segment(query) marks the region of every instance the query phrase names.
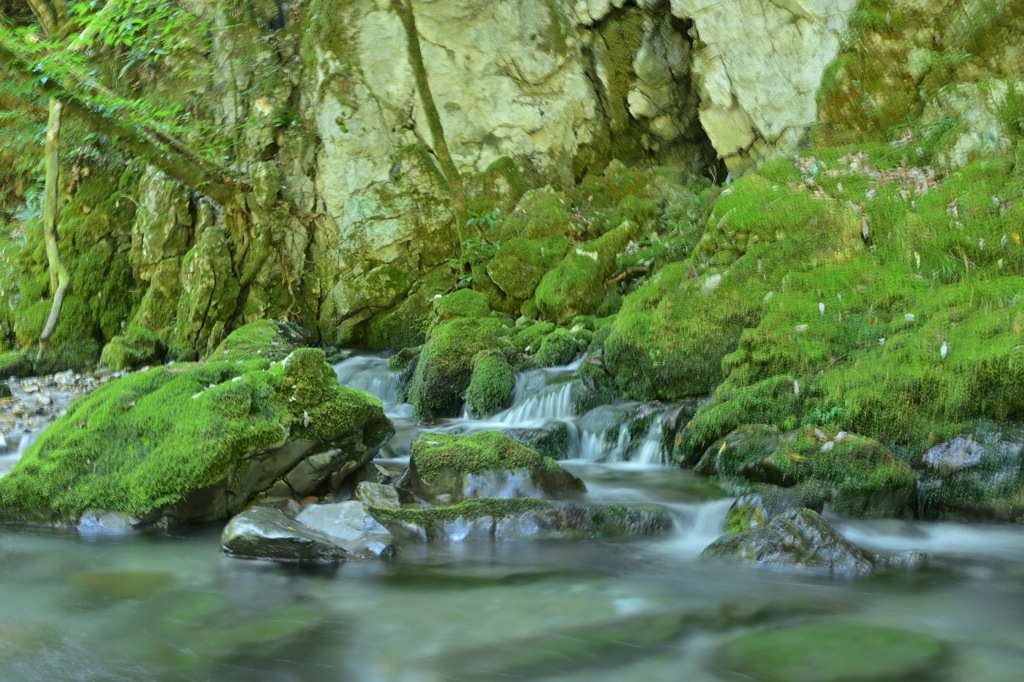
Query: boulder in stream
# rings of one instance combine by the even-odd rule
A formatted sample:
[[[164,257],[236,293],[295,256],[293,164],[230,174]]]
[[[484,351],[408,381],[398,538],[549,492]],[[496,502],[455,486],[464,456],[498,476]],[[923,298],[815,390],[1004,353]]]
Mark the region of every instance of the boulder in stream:
[[[366,511],[364,504],[356,500],[338,503],[309,505],[298,514],[296,521],[327,536],[336,544],[341,547],[353,558],[372,558],[387,557],[394,554],[393,539],[390,533]]]
[[[715,657],[713,666],[727,676],[770,682],[851,682],[857,680],[912,680],[935,679],[941,672],[945,657],[945,646],[940,640],[925,634],[876,626],[839,622],[811,622],[794,626],[760,631],[738,637],[721,648]]]
[[[971,431],[928,449],[920,459],[923,467],[918,500],[921,516],[934,519],[975,520],[1009,522],[1019,522],[1024,516],[1024,471],[1021,464],[1024,453],[1024,423],[998,423],[981,419]]]
[[[205,364],[184,363],[151,369],[111,381],[73,403],[66,414],[42,433],[11,473],[0,479],[0,518],[72,523],[89,509],[126,513],[147,521],[196,522],[227,518],[257,499],[300,497],[334,490],[344,478],[370,460],[394,432],[379,399],[339,384],[321,349],[292,348],[288,326],[264,321],[245,326],[233,333]]]
[[[278,510],[268,507],[254,507],[232,518],[222,533],[221,542],[223,551],[229,555],[241,558],[258,559],[302,563],[331,563],[345,561],[350,555],[328,535],[308,527]]]
[[[388,529],[400,541],[438,541],[540,539],[602,537],[655,534],[672,529],[672,519],[666,511],[654,505],[602,505],[571,501],[556,501],[531,498],[510,499],[477,499],[450,506],[427,509],[388,509],[370,508],[369,513]]]
[[[410,491],[429,504],[452,504],[476,498],[514,498],[518,497],[561,498],[576,496],[586,491],[584,483],[553,460],[497,431],[482,431],[471,436],[436,433],[423,434],[413,442],[408,481]]]
[[[814,482],[830,489],[829,508],[843,515],[863,517],[903,517],[911,512],[916,491],[917,479],[915,473],[890,450],[874,439],[838,431],[807,427],[784,433],[769,425],[755,424],[741,427],[711,445],[695,467],[697,474],[716,475],[740,484],[768,484],[787,487],[806,482]]]
[[[766,524],[753,529],[719,538],[704,550],[703,557],[735,558],[765,566],[793,566],[823,571],[833,575],[856,577],[869,575],[875,568],[875,557],[849,541],[818,514],[808,509],[795,509],[777,516]]]

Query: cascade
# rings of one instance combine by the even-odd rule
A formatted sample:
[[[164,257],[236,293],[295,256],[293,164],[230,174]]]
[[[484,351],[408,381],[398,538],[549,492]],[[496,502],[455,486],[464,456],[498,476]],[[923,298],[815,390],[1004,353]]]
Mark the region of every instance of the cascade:
[[[665,413],[655,416],[642,439],[633,438],[629,425],[635,418],[639,405],[635,403],[599,406],[583,415],[574,412],[572,377],[580,361],[561,367],[537,369],[519,373],[509,407],[488,418],[475,418],[468,405],[464,405],[458,417],[444,420],[426,427],[415,418],[410,405],[398,402],[399,374],[387,368],[387,358],[376,356],[353,356],[334,366],[339,382],[374,395],[385,403],[385,412],[395,422],[397,434],[383,451],[389,457],[407,457],[410,443],[418,434],[428,430],[467,434],[485,430],[541,429],[563,424],[568,432],[568,446],[563,459],[591,462],[627,462],[644,465],[667,465],[662,450],[662,428]]]

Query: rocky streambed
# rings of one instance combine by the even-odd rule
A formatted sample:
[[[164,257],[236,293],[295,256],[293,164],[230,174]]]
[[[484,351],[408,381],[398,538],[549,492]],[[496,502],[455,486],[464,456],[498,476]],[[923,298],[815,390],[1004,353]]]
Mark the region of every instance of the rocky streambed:
[[[334,497],[310,496],[254,506],[227,524],[176,526],[158,533],[118,531],[84,514],[77,529],[11,525],[0,527],[0,624],[5,634],[0,653],[8,679],[294,680],[323,678],[399,681],[534,679],[764,680],[925,679],[1015,680],[1024,652],[1018,644],[1024,629],[1017,604],[1024,596],[1024,534],[1017,527],[846,518],[835,514],[810,485],[795,485],[786,496],[755,492],[737,500],[705,476],[650,461],[663,454],[661,424],[671,420],[672,407],[652,418],[650,406],[624,404],[577,416],[567,401],[566,381],[575,367],[539,370],[519,376],[519,390],[508,408],[486,419],[465,417],[422,422],[397,400],[399,384],[383,358],[355,357],[334,367],[342,383],[375,393],[396,431],[377,457]],[[255,541],[231,544],[232,530],[259,529]],[[537,447],[570,455],[558,462],[539,453]]]

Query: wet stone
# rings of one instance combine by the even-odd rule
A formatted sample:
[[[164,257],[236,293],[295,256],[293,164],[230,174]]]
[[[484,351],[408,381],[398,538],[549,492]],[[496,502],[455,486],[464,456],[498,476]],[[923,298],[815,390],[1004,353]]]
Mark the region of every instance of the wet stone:
[[[330,536],[299,523],[278,510],[265,507],[254,507],[232,518],[224,529],[221,538],[222,549],[226,554],[240,558],[259,559],[300,563],[334,563],[346,560],[349,556]]]

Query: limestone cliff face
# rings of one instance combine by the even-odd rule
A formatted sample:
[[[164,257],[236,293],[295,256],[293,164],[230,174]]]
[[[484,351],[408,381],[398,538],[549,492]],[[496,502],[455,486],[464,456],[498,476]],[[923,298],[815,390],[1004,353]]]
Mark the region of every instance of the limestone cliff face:
[[[183,0],[183,4],[215,25],[213,51],[193,58],[214,73],[197,113],[234,133],[229,164],[252,179],[252,192],[233,206],[214,206],[156,172],[147,172],[138,188],[123,188],[139,206],[131,232],[131,270],[142,300],[123,324],[156,332],[178,357],[204,356],[237,324],[266,316],[297,318],[331,342],[387,344],[370,323],[413,296],[422,302],[452,286],[466,220],[496,210],[507,211],[526,190],[549,185],[566,187],[617,159],[627,164],[662,165],[718,179],[751,171],[767,158],[795,150],[816,118],[815,94],[857,0],[586,0],[416,0],[412,3],[421,64],[410,57],[410,38],[392,0],[301,0],[284,5],[272,0],[250,0],[236,5],[210,0]],[[450,150],[451,168],[445,168],[442,146]]]
[[[433,101],[425,103],[408,56],[408,37],[391,1],[358,0],[346,3],[306,2],[293,11],[291,33],[302,37],[292,56],[281,50],[295,85],[298,119],[316,144],[297,153],[290,135],[281,146],[282,183],[315,219],[309,258],[316,265],[303,277],[322,333],[331,340],[353,340],[361,323],[402,300],[424,274],[457,254],[460,237],[449,179],[439,164],[429,119],[435,109],[472,210],[487,212],[526,187],[570,184],[588,172],[599,171],[612,159],[672,166],[694,173],[710,172],[721,180],[727,168],[735,174],[749,171],[771,155],[793,152],[816,117],[815,94],[825,68],[835,55],[854,0],[747,0],[726,4],[704,0],[617,2],[419,0],[413,4],[421,51]],[[523,180],[511,182],[502,198],[487,190],[488,168],[509,158]]]

